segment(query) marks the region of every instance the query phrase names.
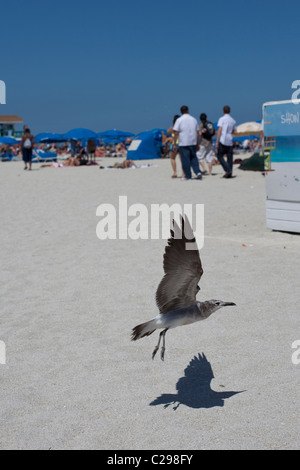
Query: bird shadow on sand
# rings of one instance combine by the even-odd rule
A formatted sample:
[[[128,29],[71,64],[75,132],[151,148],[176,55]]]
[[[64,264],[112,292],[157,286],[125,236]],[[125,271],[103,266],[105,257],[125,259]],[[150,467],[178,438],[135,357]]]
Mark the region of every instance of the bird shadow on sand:
[[[163,405],[165,409],[172,405],[174,411],[182,404],[195,409],[204,408],[223,407],[225,400],[244,391],[224,391],[216,392],[211,389],[211,381],[214,377],[213,371],[210,363],[206,358],[204,354],[199,354],[192,359],[184,371],[184,376],[179,379],[176,385],[177,394],[162,394],[149,404],[150,406]]]

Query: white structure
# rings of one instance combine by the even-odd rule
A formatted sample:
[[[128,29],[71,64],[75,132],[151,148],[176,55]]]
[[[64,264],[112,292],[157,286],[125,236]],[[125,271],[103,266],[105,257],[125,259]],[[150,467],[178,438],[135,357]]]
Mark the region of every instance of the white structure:
[[[266,205],[267,227],[274,230],[294,232],[300,233],[300,100],[293,100],[291,101],[271,102],[263,104],[264,145],[265,145],[266,195],[267,198]]]
[[[0,80],[0,104],[6,104],[6,86],[4,81]]]

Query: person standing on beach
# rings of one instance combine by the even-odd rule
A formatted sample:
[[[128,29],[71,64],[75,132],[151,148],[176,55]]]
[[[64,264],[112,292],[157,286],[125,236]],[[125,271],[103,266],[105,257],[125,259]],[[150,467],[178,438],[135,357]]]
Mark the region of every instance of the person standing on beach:
[[[171,164],[173,171],[172,179],[173,178],[177,178],[176,161],[175,162],[178,152],[178,138],[176,141],[174,134],[173,127],[176,121],[180,116],[179,115],[175,115],[173,119],[173,125],[167,130],[167,134],[172,134],[172,147],[171,160]],[[182,170],[182,179],[184,176],[184,174]]]
[[[201,138],[200,143],[200,148],[197,152],[197,157],[199,161],[199,165],[203,168],[201,165],[204,165],[204,159],[207,162],[209,170],[209,175],[212,175],[212,170],[213,162],[215,158],[215,151],[212,144],[212,139],[215,133],[215,127],[211,122],[207,120],[207,116],[204,112],[200,116],[199,134]]]
[[[217,142],[216,140],[217,157],[223,168],[225,172],[224,178],[232,178],[233,158],[233,138],[232,134],[236,131],[236,122],[230,115],[230,106],[224,106],[223,111],[224,115],[219,119],[218,123]],[[227,155],[227,162],[225,161],[224,156]]]
[[[96,144],[94,139],[88,139],[87,145],[88,161],[88,163],[90,159],[90,162],[95,162],[95,156],[96,148]]]
[[[189,114],[189,110],[187,106],[182,106],[180,110],[182,115],[176,121],[173,127],[174,137],[174,141],[178,141],[178,149],[181,159],[182,167],[185,177],[180,180],[191,180],[191,167],[197,179],[201,180],[202,176],[196,153],[199,148],[199,130],[197,120]]]
[[[23,130],[23,136],[24,134],[28,128],[29,127],[25,124],[24,123]],[[22,146],[21,147],[22,156],[23,162],[24,160],[24,154]]]
[[[30,129],[26,127],[26,128],[21,140],[21,144],[22,154],[25,166],[24,169],[27,170],[27,169],[31,170],[32,162],[32,154],[33,148],[35,141],[33,136],[30,131]]]

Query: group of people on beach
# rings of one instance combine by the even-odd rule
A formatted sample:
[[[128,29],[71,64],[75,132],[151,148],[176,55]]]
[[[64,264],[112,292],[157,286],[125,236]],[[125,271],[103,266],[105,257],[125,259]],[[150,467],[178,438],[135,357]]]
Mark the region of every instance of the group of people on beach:
[[[24,170],[32,170],[32,161],[36,153],[55,153],[59,159],[65,162],[56,166],[70,166],[93,165],[97,165],[96,161],[96,157],[115,156],[127,158],[127,147],[131,144],[131,139],[127,138],[125,142],[120,142],[115,145],[104,144],[101,140],[97,146],[93,139],[89,139],[85,146],[79,141],[73,140],[59,144],[53,143],[37,143],[28,126],[24,124],[22,140],[17,144],[2,144],[0,147],[0,157],[4,162],[3,157],[9,159],[15,157],[20,157],[24,162]],[[123,167],[129,167],[125,163]],[[53,166],[44,164],[43,166]]]
[[[94,139],[88,139],[86,147],[85,145],[84,147],[80,141],[71,141],[70,143],[66,143],[57,148],[57,146],[51,149],[56,151],[58,155],[67,155],[69,154],[74,157],[76,155],[85,155],[87,162],[95,162],[96,157],[113,156],[127,156],[127,149],[131,142],[131,138],[127,138],[125,142],[119,142],[115,145],[107,144],[105,145],[100,139],[99,146]]]
[[[182,115],[174,115],[172,127],[167,130],[167,134],[172,134],[168,139],[171,147],[171,163],[173,171],[172,178],[177,178],[176,157],[180,156],[182,171],[181,180],[186,181],[192,179],[192,170],[195,175],[195,179],[202,180],[202,174],[207,174],[212,175],[212,168],[215,159],[222,165],[224,172],[223,177],[227,179],[232,178],[233,158],[233,135],[236,131],[236,122],[230,115],[230,106],[224,106],[223,111],[223,115],[218,122],[218,129],[217,134],[213,124],[207,119],[207,115],[203,112],[200,116],[200,125],[194,117],[190,115],[188,106],[182,106],[180,110]],[[216,132],[216,150],[213,145],[212,139]],[[208,165],[208,173],[206,169],[205,161]]]
[[[172,178],[177,178],[176,158],[179,154],[182,168],[181,180],[186,181],[192,179],[192,171],[196,179],[201,180],[203,174],[211,175],[214,162],[219,162],[224,170],[223,177],[227,179],[232,178],[233,158],[233,136],[236,131],[236,121],[230,116],[230,106],[224,106],[223,115],[218,122],[218,130],[216,131],[214,125],[207,118],[205,113],[200,113],[200,124],[194,117],[190,115],[188,105],[180,107],[181,115],[174,115],[173,124],[167,131],[163,145],[168,146],[170,150],[169,154],[173,171]],[[113,165],[117,168],[128,168],[136,165],[131,161],[127,161],[127,149],[131,142],[131,138],[112,147],[101,143],[97,146],[95,140],[89,139],[85,147],[78,141],[72,141],[59,145],[51,144],[55,147],[45,144],[40,144],[39,149],[43,151],[55,151],[59,158],[63,157],[64,163],[55,166],[68,166],[97,165],[95,157],[108,156],[125,156],[124,162]],[[25,166],[25,170],[31,170],[33,151],[37,146],[29,128],[25,124],[24,131],[20,144],[20,149]],[[215,148],[213,144],[213,138],[216,134]]]

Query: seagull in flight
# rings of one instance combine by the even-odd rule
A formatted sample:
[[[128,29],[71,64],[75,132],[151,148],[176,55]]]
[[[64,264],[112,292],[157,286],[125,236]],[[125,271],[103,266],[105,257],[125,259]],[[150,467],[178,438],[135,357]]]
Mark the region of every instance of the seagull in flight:
[[[228,306],[235,306],[235,303],[218,300],[197,301],[196,296],[200,289],[198,284],[203,273],[202,265],[194,234],[187,217],[181,219],[181,229],[173,219],[173,230],[171,229],[171,236],[165,249],[163,261],[164,275],[156,291],[156,301],[159,311],[158,315],[146,322],[138,325],[132,329],[131,340],[135,341],[139,339],[152,334],[156,329],[162,329],[159,335],[158,342],[152,354],[153,360],[159,348],[162,339],[161,358],[164,361],[165,349],[165,337],[168,330],[177,327],[190,324],[206,319],[213,313],[223,307]],[[193,249],[185,249],[188,243],[194,243]]]

